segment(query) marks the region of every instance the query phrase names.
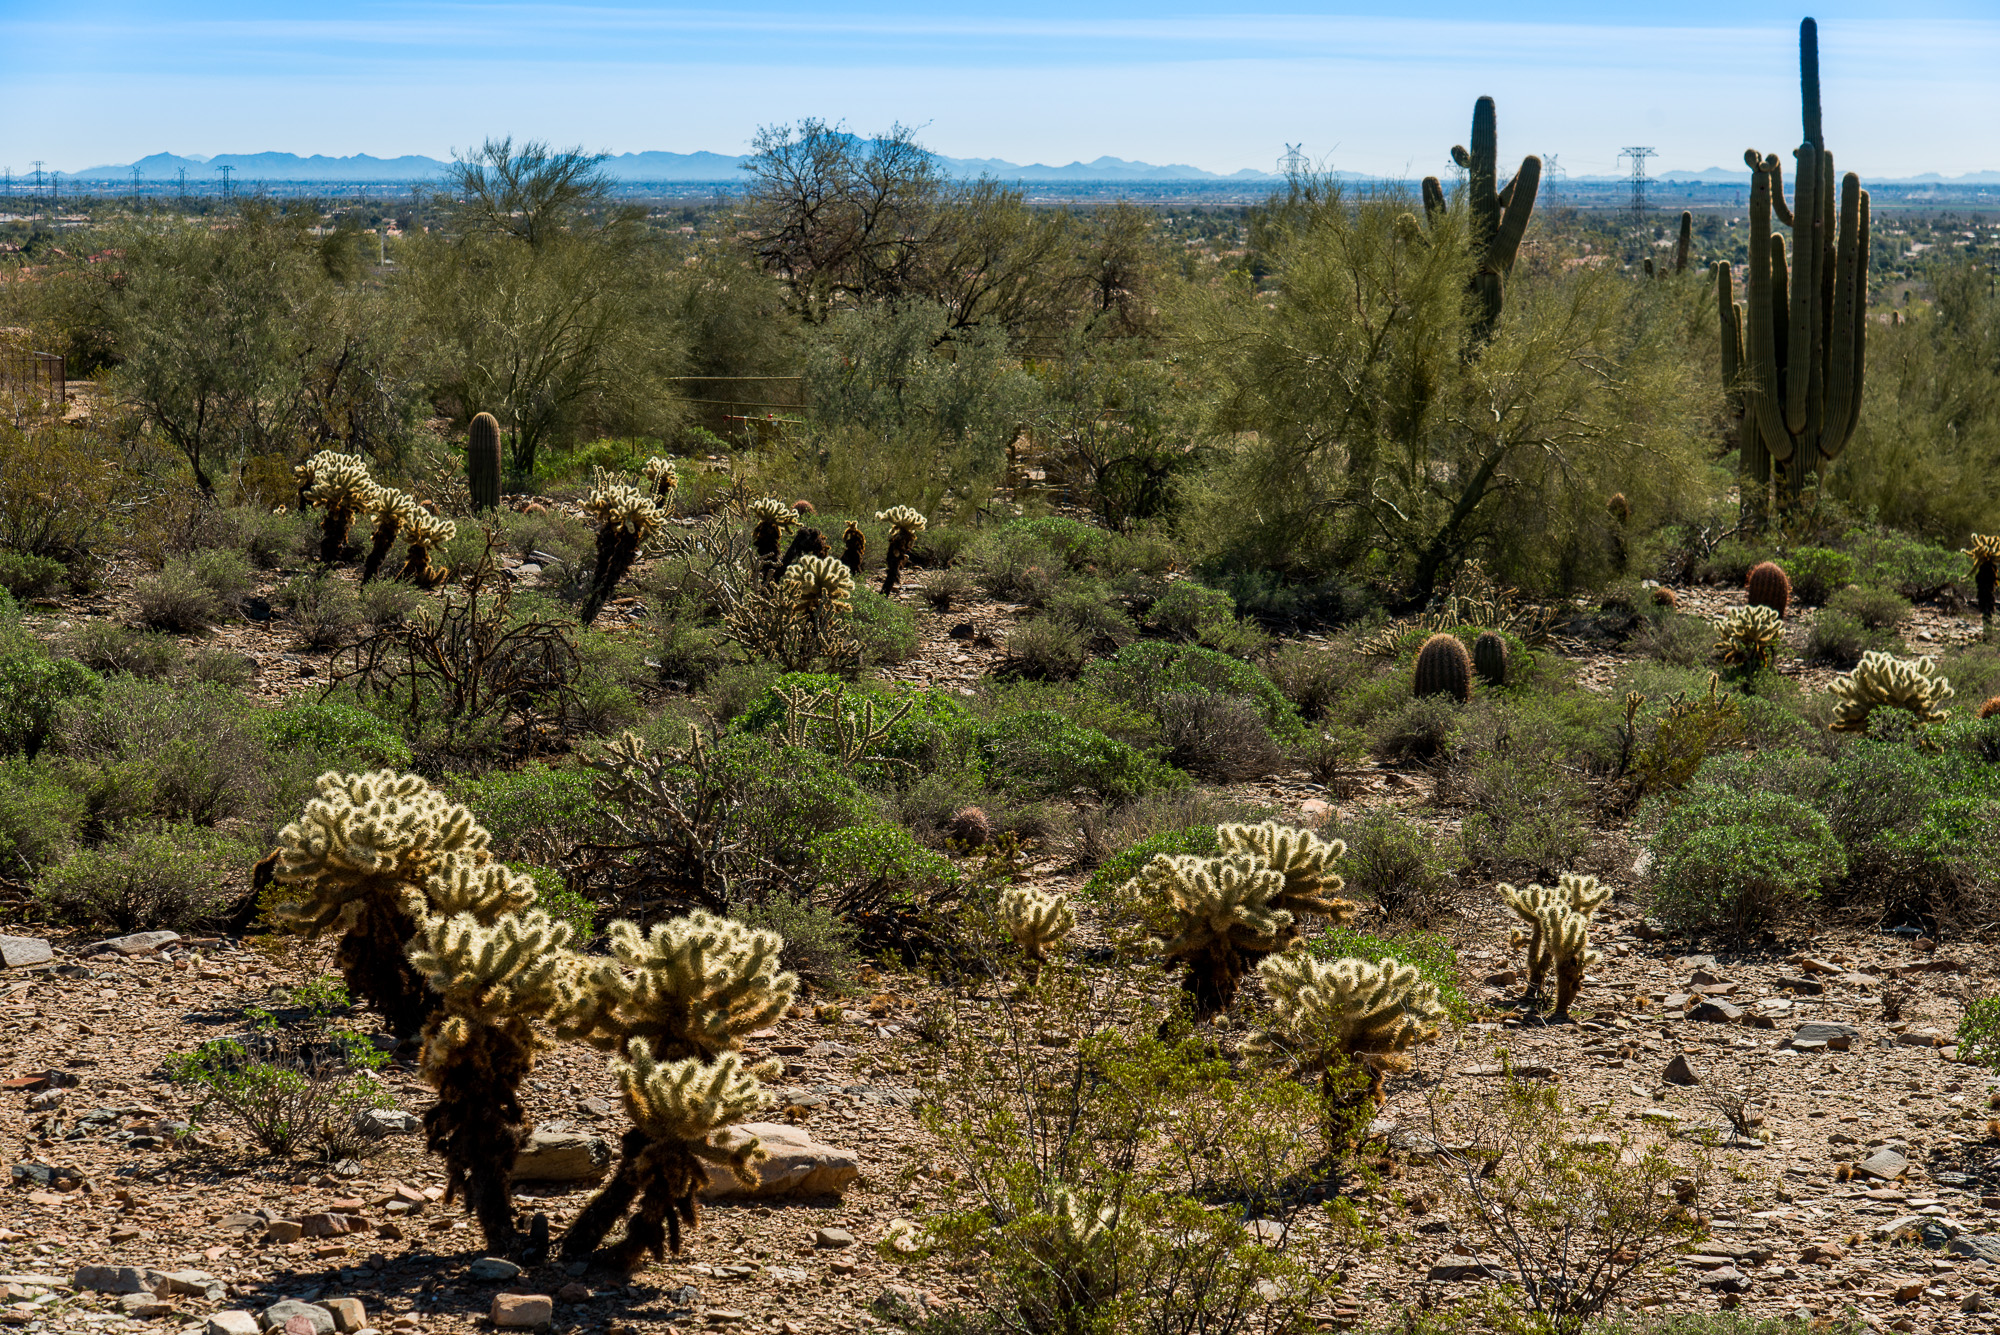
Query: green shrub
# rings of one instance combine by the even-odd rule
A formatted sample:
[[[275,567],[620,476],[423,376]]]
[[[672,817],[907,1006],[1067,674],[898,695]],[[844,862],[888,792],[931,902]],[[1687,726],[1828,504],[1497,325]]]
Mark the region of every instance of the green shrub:
[[[336,648],[346,643],[363,619],[362,605],[353,585],[332,571],[322,569],[290,579],[278,593],[277,602],[287,611],[304,648],[323,650]]]
[[[59,782],[47,769],[18,758],[0,761],[0,880],[31,881],[43,867],[62,858],[74,845],[86,811],[82,798]]]
[[[79,850],[44,870],[35,883],[36,899],[60,921],[130,931],[142,929],[194,929],[214,924],[228,912],[261,851],[233,836],[186,824],[129,824],[104,844]]]
[[[159,573],[135,582],[132,591],[142,623],[151,628],[191,634],[234,615],[238,603],[250,586],[249,564],[239,552],[211,548],[188,556],[170,557]]]
[[[892,599],[884,597],[866,584],[857,584],[852,600],[853,615],[849,624],[850,632],[859,644],[862,664],[870,666],[902,664],[916,655],[919,642],[915,619],[909,608]]]
[[[1084,897],[1102,902],[1107,900],[1158,854],[1210,856],[1220,850],[1214,824],[1202,824],[1161,833],[1142,840],[1104,862],[1092,876],[1083,891]]]
[[[1846,874],[1846,859],[1827,819],[1798,799],[1771,792],[1748,792],[1698,784],[1666,815],[1653,839],[1652,910],[1670,927],[1691,933],[1712,932],[1732,941],[1743,942],[1820,897],[1821,890]]]
[[[1847,553],[1823,547],[1800,547],[1788,553],[1781,562],[1791,582],[1794,600],[1805,605],[1823,606],[1834,593],[1847,587],[1853,580],[1855,563]]]
[[[312,1015],[300,1030],[280,1030],[269,1013],[261,1013],[256,1033],[206,1042],[191,1052],[170,1054],[163,1064],[168,1079],[194,1088],[198,1100],[189,1120],[199,1126],[215,1108],[243,1127],[264,1149],[283,1156],[308,1147],[328,1159],[347,1158],[377,1148],[373,1136],[356,1125],[368,1109],[394,1107],[394,1101],[373,1074],[388,1058],[363,1036],[331,1026],[329,1012],[345,1008],[344,988],[331,989],[326,1001],[341,1000],[340,1006],[308,1000]]]
[[[1297,711],[1270,680],[1255,667],[1218,652],[1196,646],[1147,641],[1129,645],[1115,656],[1092,663],[1081,679],[1088,690],[1157,714],[1160,703],[1167,695],[1195,691],[1248,698],[1257,706],[1274,738],[1287,745],[1303,741],[1307,731]]]
[[[65,781],[86,795],[93,819],[104,826],[141,817],[209,826],[226,819],[262,817],[281,771],[258,731],[254,709],[234,691],[207,685],[168,686],[127,677],[108,680],[100,694],[70,699],[60,710],[48,749],[58,756]]]
[[[1889,588],[1853,586],[1842,588],[1827,600],[1827,609],[1851,616],[1869,630],[1894,631],[1907,620],[1912,610],[1910,602]]]
[[[360,618],[375,629],[399,627],[412,616],[424,600],[424,594],[410,585],[397,580],[377,578],[361,588],[357,594]]]
[[[1075,580],[1067,583],[1047,601],[1041,620],[1054,623],[1072,632],[1093,652],[1114,652],[1132,642],[1137,637],[1137,630],[1130,617],[1110,601],[1108,592],[1102,584],[1092,580]]]
[[[61,708],[68,701],[96,696],[102,689],[102,681],[86,667],[70,659],[50,659],[37,652],[22,652],[0,656],[0,754],[23,754],[32,759],[47,744]]]
[[[1360,660],[1350,654],[1320,646],[1293,641],[1282,645],[1263,668],[1271,681],[1306,721],[1317,721],[1326,716],[1339,696],[1361,678],[1365,670]]]
[[[96,672],[128,674],[137,677],[152,679],[171,677],[184,668],[185,656],[176,640],[168,634],[145,632],[107,621],[87,621],[75,629],[65,640],[62,647],[71,657]]]
[[[258,710],[250,716],[272,754],[306,756],[316,768],[361,771],[382,768],[407,769],[411,758],[409,746],[389,724],[369,712],[340,701],[294,698],[276,707]]]
[[[1716,637],[1714,628],[1702,618],[1676,613],[1642,618],[1628,645],[1631,651],[1657,662],[1683,668],[1694,668],[1707,663],[1711,657]]]
[[[1853,668],[1866,650],[1891,647],[1893,640],[1870,630],[1856,618],[1829,606],[1820,610],[1812,620],[1803,657],[1807,662],[1831,666],[1844,670]]]
[[[1051,797],[1082,787],[1106,799],[1119,800],[1179,787],[1188,782],[1185,775],[1100,732],[1077,725],[1061,715],[1038,710],[1001,719],[982,728],[978,746],[994,783],[1019,795]]]
[[[28,599],[46,597],[66,575],[67,569],[63,562],[51,557],[0,550],[0,587],[16,598]]]
[[[804,874],[813,886],[813,900],[845,915],[892,906],[913,907],[931,903],[957,889],[960,874],[949,860],[919,845],[909,831],[898,825],[878,822],[838,829],[815,836],[807,843]]]
[[[1956,1035],[1959,1061],[2000,1072],[2000,996],[1988,996],[1968,1001]]]
[[[1385,760],[1426,759],[1450,754],[1457,746],[1464,720],[1462,707],[1446,694],[1421,697],[1406,697],[1395,711],[1376,718],[1368,729],[1369,747],[1374,754]]]
[[[1968,582],[1966,560],[1954,549],[1917,539],[1893,529],[1850,533],[1844,541],[1856,564],[1855,583],[1888,587],[1912,602],[1930,602],[1948,589]]]
[[[977,536],[971,529],[933,524],[916,535],[911,550],[912,556],[920,567],[930,570],[940,570],[957,565],[965,551],[976,542]]]
[[[252,658],[218,647],[205,645],[197,647],[188,657],[185,666],[187,676],[190,681],[215,685],[240,690],[250,685],[256,678],[256,664]]]
[[[591,942],[597,934],[597,906],[587,897],[569,886],[563,874],[550,868],[521,864],[511,866],[516,873],[528,875],[535,883],[537,895],[536,906],[553,918],[566,923],[573,929],[577,943],[581,945]]]
[[[1424,932],[1379,936],[1344,927],[1328,927],[1313,933],[1308,940],[1307,953],[1322,960],[1357,958],[1378,962],[1388,957],[1418,969],[1424,980],[1437,987],[1438,998],[1456,1023],[1463,1025],[1472,1017],[1472,1005],[1459,986],[1458,958],[1450,941],[1442,935]]]
[[[1109,531],[1064,516],[1046,516],[1038,518],[1012,521],[996,531],[1003,535],[1025,535],[1035,540],[1052,552],[1072,571],[1083,571],[1097,564],[1115,535]]]
[[[1468,767],[1464,788],[1472,809],[1461,824],[1461,839],[1468,861],[1500,878],[1551,880],[1579,865],[1590,845],[1589,796],[1574,772],[1546,753],[1525,750],[1479,753]]]
[[[1084,636],[1065,621],[1046,615],[1029,620],[1017,627],[1007,637],[1005,670],[1008,675],[1041,681],[1067,680],[1076,677],[1091,659]]]
[[[599,809],[592,796],[590,774],[583,769],[530,762],[513,769],[498,770],[482,776],[453,778],[449,786],[452,797],[473,812],[491,835],[499,855],[511,859],[553,859],[602,824]]]
[[[1400,813],[1376,810],[1329,828],[1326,833],[1347,843],[1347,853],[1337,867],[1346,882],[1345,895],[1376,903],[1391,919],[1425,923],[1449,914],[1455,902],[1458,873],[1465,864],[1462,855],[1448,840],[1431,837],[1424,828]]]
[[[1050,545],[1031,532],[1010,527],[994,531],[982,537],[969,551],[967,561],[980,588],[994,598],[1040,606],[1062,583],[1068,566]]]
[[[792,970],[824,990],[847,991],[862,961],[857,948],[861,931],[832,908],[791,895],[775,894],[762,901],[738,901],[731,905],[729,916],[754,929],[776,931],[785,942],[780,958],[782,967]]]
[[[1228,593],[1188,580],[1176,580],[1150,608],[1149,622],[1168,636],[1185,641],[1199,640],[1204,629],[1216,623],[1233,623],[1236,618],[1235,601]]]

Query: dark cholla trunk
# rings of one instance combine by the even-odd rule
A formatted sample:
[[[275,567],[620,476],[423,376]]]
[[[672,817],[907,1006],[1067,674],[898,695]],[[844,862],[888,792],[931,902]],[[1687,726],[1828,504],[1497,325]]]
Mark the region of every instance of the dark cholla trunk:
[[[427,1148],[445,1160],[448,1172],[447,1199],[463,1190],[468,1212],[476,1216],[490,1251],[500,1255],[512,1249],[516,1239],[510,1190],[512,1165],[529,1137],[517,1089],[532,1069],[532,1054],[524,1037],[527,1031],[524,1023],[519,1034],[498,1026],[475,1025],[469,1040],[449,1053],[436,1076],[437,1102],[424,1115]]]

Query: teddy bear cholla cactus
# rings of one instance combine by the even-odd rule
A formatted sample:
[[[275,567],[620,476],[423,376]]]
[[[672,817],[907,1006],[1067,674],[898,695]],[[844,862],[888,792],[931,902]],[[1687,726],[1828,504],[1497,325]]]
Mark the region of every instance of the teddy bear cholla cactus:
[[[1546,903],[1538,910],[1536,932],[1548,957],[1552,960],[1556,975],[1555,1017],[1566,1017],[1584,979],[1585,969],[1600,962],[1602,957],[1590,948],[1588,915],[1564,903]]]
[[[892,531],[885,558],[885,577],[881,592],[885,595],[893,592],[900,584],[901,575],[916,534],[927,529],[927,518],[908,505],[899,505],[876,513],[876,521],[891,524]]]
[[[408,541],[405,561],[398,578],[422,588],[433,588],[449,577],[450,568],[431,564],[431,554],[456,538],[456,524],[419,508],[404,530]]]
[[[1755,669],[1768,664],[1782,636],[1782,624],[1779,612],[1765,606],[1745,606],[1731,609],[1716,625],[1717,639],[1713,652],[1728,666]]]
[[[1866,651],[1853,671],[1836,678],[1829,688],[1837,700],[1836,713],[1830,729],[1841,732],[1866,732],[1870,715],[1878,706],[1907,710],[1921,726],[1944,720],[1943,703],[1955,694],[1949,680],[1939,675],[1934,658],[1903,659],[1877,651]]]
[[[486,924],[470,912],[426,916],[408,955],[441,1000],[424,1029],[421,1072],[438,1096],[423,1118],[428,1148],[446,1160],[448,1201],[461,1190],[491,1249],[510,1249],[516,1239],[509,1188],[513,1165],[528,1136],[518,1090],[549,1043],[531,1022],[578,1001],[580,962],[567,949],[573,929],[536,909],[502,913]],[[479,900],[517,903],[533,900],[532,881],[492,862],[467,881]]]
[[[1225,1009],[1233,999],[1241,977],[1263,956],[1281,948],[1293,925],[1293,914],[1274,906],[1286,886],[1285,876],[1247,853],[1219,856],[1157,854],[1124,888],[1123,895],[1143,912],[1166,912],[1174,936],[1154,940],[1154,948],[1185,965],[1183,989],[1189,994],[1197,1020],[1207,1019]]]
[[[590,587],[579,613],[580,622],[590,624],[635,561],[643,545],[662,524],[665,517],[650,497],[636,489],[600,475],[583,508],[599,525]]]
[[[1030,983],[1037,981],[1049,949],[1060,944],[1075,928],[1075,916],[1066,896],[1041,891],[1029,886],[1015,886],[1002,891],[999,903],[1001,923],[1027,956],[1027,975]]]
[[[1265,959],[1258,969],[1276,1012],[1278,1028],[1252,1037],[1246,1045],[1255,1051],[1289,1053],[1305,1071],[1319,1074],[1330,1107],[1358,1102],[1343,1085],[1343,1076],[1356,1064],[1370,1073],[1365,1096],[1381,1103],[1384,1076],[1410,1070],[1409,1049],[1436,1038],[1445,1013],[1434,985],[1424,981],[1418,969],[1390,958],[1378,962],[1349,958],[1329,963],[1294,953]]]
[[[274,880],[303,890],[303,898],[279,908],[278,917],[305,935],[343,934],[335,956],[351,994],[377,1009],[392,1032],[408,1036],[420,1028],[431,1011],[431,996],[403,954],[421,918],[432,911],[427,895],[434,876],[455,887],[490,860],[488,836],[465,807],[450,802],[420,777],[385,770],[364,774],[323,773],[301,817],[281,831]],[[488,906],[490,915],[506,906]]]
[[[1516,929],[1510,943],[1515,947],[1528,945],[1528,997],[1539,996],[1550,969],[1560,964],[1547,928],[1545,910],[1558,909],[1580,915],[1586,922],[1611,898],[1611,887],[1601,886],[1595,877],[1564,872],[1554,887],[1532,883],[1522,890],[1504,883],[1498,887],[1503,903],[1519,917],[1527,930]],[[1559,1003],[1558,1011],[1567,1008]]]
[[[774,575],[778,569],[781,535],[799,523],[799,516],[796,510],[777,498],[766,496],[749,503],[748,514],[756,522],[753,531],[753,543],[758,555],[760,568],[768,575]]]
[[[370,549],[363,567],[361,581],[364,585],[375,576],[400,533],[424,513],[415,498],[399,490],[384,486],[376,486],[372,491],[369,507],[375,517]]]
[[[1344,880],[1332,867],[1347,851],[1343,840],[1325,840],[1306,829],[1266,822],[1259,824],[1224,824],[1215,828],[1219,847],[1224,854],[1247,854],[1284,877],[1283,887],[1272,901],[1272,907],[1292,915],[1293,921],[1285,940],[1294,940],[1300,934],[1303,917],[1324,917],[1343,925],[1352,921],[1361,905],[1336,896],[1344,887]]]
[[[338,559],[354,519],[371,507],[377,485],[370,479],[365,460],[361,456],[321,450],[294,470],[302,485],[302,503],[323,509],[320,561],[330,564]]]
[[[678,477],[675,462],[660,455],[648,458],[642,469],[642,475],[652,488],[654,498],[664,503],[678,486]]]
[[[744,1115],[762,1101],[757,1075],[777,1075],[776,1063],[744,1070],[738,1056],[744,1036],[781,1018],[797,994],[798,977],[778,969],[784,941],[777,935],[699,911],[656,926],[646,935],[628,921],[613,924],[610,947],[617,964],[591,973],[585,995],[558,1023],[558,1033],[611,1051],[633,1125],[623,1138],[618,1168],[565,1234],[561,1254],[571,1261],[587,1259],[636,1200],[638,1207],[621,1241],[603,1253],[607,1263],[626,1270],[681,1246],[681,1224],[697,1223],[696,1194],[705,1181],[701,1162],[727,1165],[741,1178],[761,1152],[754,1138],[728,1153],[707,1143],[708,1133]]]

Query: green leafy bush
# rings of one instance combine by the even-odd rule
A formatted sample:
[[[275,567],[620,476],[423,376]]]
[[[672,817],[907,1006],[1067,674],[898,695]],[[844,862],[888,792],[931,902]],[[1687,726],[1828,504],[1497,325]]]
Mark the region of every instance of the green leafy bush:
[[[1846,859],[1826,818],[1798,799],[1771,792],[1748,792],[1698,784],[1665,816],[1653,840],[1652,908],[1664,922],[1679,931],[1716,933],[1732,941],[1744,941],[1817,899],[1824,888],[1846,874]]]
[[[1158,854],[1210,856],[1220,850],[1214,824],[1202,824],[1164,832],[1142,840],[1104,862],[1088,881],[1083,892],[1086,897],[1104,902]]]
[[[1348,849],[1338,868],[1346,883],[1345,895],[1374,902],[1392,919],[1425,923],[1452,911],[1459,873],[1465,860],[1449,841],[1431,837],[1423,827],[1397,812],[1374,811],[1330,828],[1326,834],[1343,839]]]
[[[2000,996],[1987,996],[1968,1001],[1957,1031],[1956,1038],[1959,1061],[2000,1072]]]
[[[513,769],[497,770],[481,776],[455,778],[450,785],[452,796],[476,814],[504,858],[554,859],[568,844],[585,837],[602,823],[592,791],[589,773],[579,768],[530,762]]]
[[[106,825],[129,819],[148,818],[208,826],[229,818],[255,818],[266,814],[265,805],[277,782],[280,769],[259,733],[253,708],[240,696],[224,688],[196,684],[176,686],[124,677],[108,680],[100,694],[70,699],[61,709],[49,743],[66,781],[86,795],[94,819]]]
[[[0,551],[0,587],[16,598],[41,598],[51,593],[68,572],[62,561],[50,557],[18,552]]]
[[[86,811],[82,798],[59,782],[47,769],[18,758],[0,761],[0,879],[29,882],[45,865],[59,860],[73,848]]]
[[[1823,664],[1844,670],[1852,668],[1867,650],[1894,648],[1893,638],[1871,630],[1855,617],[1829,606],[1819,611],[1812,621],[1803,657],[1810,663]]]
[[[1910,602],[1888,588],[1852,586],[1840,589],[1827,600],[1827,609],[1849,615],[1871,631],[1893,631],[1908,618],[1912,610]]]
[[[549,868],[521,864],[511,866],[516,873],[528,875],[535,883],[537,895],[536,907],[555,919],[566,923],[573,929],[577,943],[587,944],[597,936],[597,906],[588,897],[571,887],[560,872]]]
[[[130,931],[142,929],[191,929],[211,925],[228,911],[248,880],[248,872],[261,850],[223,833],[186,824],[128,824],[106,843],[78,850],[60,862],[45,868],[35,883],[35,898],[54,916],[64,922]]]
[[[1149,621],[1163,633],[1182,641],[1199,641],[1204,639],[1204,633],[1217,625],[1233,625],[1236,619],[1235,601],[1228,593],[1188,580],[1176,580],[1150,609]]]
[[[50,659],[37,652],[22,652],[0,656],[0,754],[23,754],[32,759],[47,743],[61,707],[68,701],[96,696],[103,688],[100,679],[85,666],[68,659]]]
[[[752,928],[777,932],[786,943],[780,957],[782,967],[798,973],[822,989],[847,991],[862,961],[858,949],[861,931],[831,907],[800,897],[779,893],[760,901],[739,901],[731,905],[729,916]]]
[[[901,664],[916,655],[919,639],[914,617],[909,608],[894,600],[883,596],[866,584],[857,584],[852,599],[852,616],[849,623],[850,632],[860,646],[863,665]]]
[[[1855,563],[1847,553],[1823,547],[1799,547],[1783,557],[1782,564],[1791,581],[1794,599],[1800,603],[1813,606],[1825,605],[1835,592],[1846,588],[1853,580]]]
[[[329,570],[321,569],[291,579],[278,593],[277,602],[287,611],[301,643],[307,648],[324,650],[338,647],[347,642],[363,619],[362,605],[352,585]]]
[[[1114,652],[1132,642],[1138,634],[1130,616],[1111,602],[1105,586],[1093,580],[1076,580],[1066,584],[1047,601],[1041,621],[1054,622],[1072,632],[1093,651]]]
[[[1040,607],[1064,581],[1068,563],[1046,542],[1032,532],[1010,527],[991,532],[976,541],[966,559],[980,588],[993,597]]]
[[[1063,516],[1047,516],[1013,521],[996,531],[1003,535],[1027,535],[1053,552],[1071,571],[1082,571],[1098,563],[1115,536],[1109,531]]]
[[[1307,731],[1295,708],[1259,669],[1221,653],[1196,646],[1147,641],[1130,645],[1116,655],[1093,663],[1081,678],[1086,688],[1157,714],[1159,702],[1170,694],[1192,691],[1249,698],[1257,706],[1274,738],[1287,745],[1302,741]]]
[[[190,1121],[198,1126],[216,1109],[247,1131],[265,1149],[283,1156],[309,1147],[327,1158],[342,1158],[369,1151],[373,1137],[357,1124],[368,1109],[394,1107],[394,1101],[374,1075],[388,1058],[363,1036],[331,1026],[330,1015],[346,1007],[345,988],[335,986],[294,990],[293,1001],[308,1008],[309,1018],[297,1029],[281,1030],[271,1015],[252,1012],[257,1029],[242,1036],[212,1040],[189,1052],[170,1055],[162,1065],[169,1080],[194,1087],[198,1100]]]
[[[1090,660],[1086,639],[1074,626],[1061,619],[1044,615],[1020,624],[1008,635],[1006,669],[1009,675],[1040,681],[1066,680],[1076,677]]]
[[[1384,760],[1427,759],[1451,753],[1457,746],[1464,720],[1462,708],[1449,696],[1440,694],[1421,697],[1404,697],[1399,707],[1375,719],[1367,729],[1370,751]]]
[[[1125,799],[1185,785],[1187,776],[1100,732],[1079,726],[1055,712],[1036,711],[1003,718],[982,728],[979,749],[995,784],[1022,795],[1050,797],[1081,787],[1110,800]]]
[[[272,754],[307,756],[320,769],[369,770],[380,768],[405,769],[411,761],[408,745],[388,723],[368,712],[342,701],[294,698],[276,707],[259,710],[250,716]]]
[[[920,846],[905,828],[882,821],[867,825],[834,830],[814,837],[806,847],[805,871],[814,888],[813,899],[844,914],[890,906],[918,906],[933,902],[957,889],[960,874],[948,859]]]
[[[138,606],[141,623],[149,627],[181,633],[192,633],[234,616],[238,602],[251,586],[248,563],[239,552],[212,548],[189,556],[170,557],[159,573],[136,582],[131,593]]]

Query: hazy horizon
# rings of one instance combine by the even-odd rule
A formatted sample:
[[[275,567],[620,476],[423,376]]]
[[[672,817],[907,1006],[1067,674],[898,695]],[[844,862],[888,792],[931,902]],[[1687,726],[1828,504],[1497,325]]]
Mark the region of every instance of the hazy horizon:
[[[177,6],[114,2],[87,15],[25,17],[0,55],[0,164],[23,176],[36,158],[64,174],[166,152],[207,155],[266,152],[447,158],[491,135],[512,134],[597,150],[744,153],[759,126],[817,116],[867,134],[901,121],[941,155],[1055,166],[1107,156],[1214,171],[1271,170],[1292,143],[1318,165],[1367,175],[1413,176],[1440,171],[1482,93],[1499,100],[1502,157],[1555,153],[1569,176],[1617,175],[1624,145],[1653,145],[1655,169],[1735,168],[1746,146],[1781,152],[1797,142],[1796,9],[1700,0],[1677,11],[1677,26],[1605,23],[1578,0],[1531,0],[1500,23],[1469,3],[1427,5],[1419,17],[1370,13],[1368,4],[1235,16],[1185,3],[1018,4],[1003,16],[941,17],[911,0],[804,13],[756,0],[729,12],[645,6],[364,4],[335,18],[295,17],[243,0],[196,0]],[[1868,5],[1818,6],[1827,137],[1841,168],[1884,179],[2000,169],[1988,129],[2000,116],[2000,23],[1971,3],[1918,3],[1897,20],[1868,19]]]

